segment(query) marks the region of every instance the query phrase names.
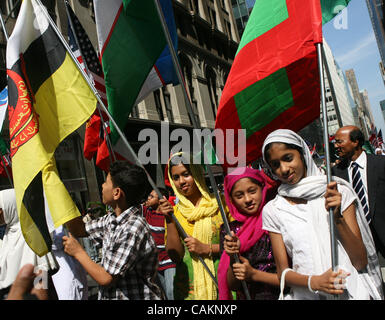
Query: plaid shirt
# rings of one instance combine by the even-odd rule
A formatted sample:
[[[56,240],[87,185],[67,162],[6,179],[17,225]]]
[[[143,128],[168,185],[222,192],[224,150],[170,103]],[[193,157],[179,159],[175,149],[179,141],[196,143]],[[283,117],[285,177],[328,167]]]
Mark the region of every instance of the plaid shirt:
[[[98,219],[90,221],[86,223],[86,230],[90,237],[98,246],[102,247],[102,257],[101,266],[112,276],[119,276],[117,280],[112,282],[109,286],[99,286],[98,300],[125,300],[129,299],[138,300],[156,300],[161,298],[160,290],[154,281],[157,270],[158,262],[158,257],[156,245],[153,239],[148,225],[142,214],[140,206],[138,207],[131,207],[117,217],[113,212]]]

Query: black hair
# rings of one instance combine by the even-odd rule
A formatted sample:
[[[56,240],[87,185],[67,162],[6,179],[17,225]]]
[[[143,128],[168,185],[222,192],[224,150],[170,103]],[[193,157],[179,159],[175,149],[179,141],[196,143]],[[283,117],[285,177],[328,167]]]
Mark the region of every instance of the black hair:
[[[128,206],[138,205],[142,202],[149,189],[149,184],[147,176],[144,170],[140,167],[130,163],[126,161],[115,161],[110,165],[110,169],[109,171],[113,185],[114,187],[118,187],[122,189],[124,193],[126,201]]]
[[[158,189],[162,196],[163,197],[164,195],[167,199],[169,195],[169,194],[168,190],[164,188],[160,187],[156,188]]]
[[[251,177],[244,177],[244,178],[248,178],[251,182],[261,187],[262,189],[264,185],[263,184],[263,183]],[[244,179],[242,178],[238,180],[233,184],[233,185],[230,192],[230,196],[232,195],[233,189],[236,183],[242,179]]]
[[[172,176],[171,171],[172,167],[182,164],[183,164],[190,173],[191,175],[191,172],[189,162],[184,156],[180,155],[181,156],[175,156],[170,159],[168,169],[170,176]]]
[[[364,145],[365,139],[363,133],[357,128],[352,130],[349,133],[349,137],[352,142],[358,142],[359,147],[362,147]]]
[[[287,149],[292,149],[297,150],[300,154],[303,161],[304,159],[304,152],[302,148],[301,147],[294,144],[292,144],[281,142],[271,142],[273,143],[269,143],[265,148],[264,153],[264,157],[267,163],[270,159],[270,155],[268,152],[273,144],[276,143],[280,143],[285,145]],[[304,160],[303,162],[305,163]]]

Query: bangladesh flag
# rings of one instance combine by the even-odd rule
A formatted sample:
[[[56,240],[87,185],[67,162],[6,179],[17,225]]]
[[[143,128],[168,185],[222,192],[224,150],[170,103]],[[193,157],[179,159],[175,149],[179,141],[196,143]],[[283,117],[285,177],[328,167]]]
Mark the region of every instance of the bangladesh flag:
[[[270,132],[278,128],[286,128],[298,131],[320,116],[320,87],[316,48],[315,43],[322,43],[322,21],[321,8],[319,0],[300,1],[296,0],[256,0],[255,4],[243,35],[221,97],[215,125],[216,129],[234,129],[234,135],[230,137],[234,141],[238,141],[238,129],[244,129],[246,137],[246,163],[251,162],[259,157],[264,139]],[[226,167],[236,165],[227,161],[229,155],[226,149],[219,152],[217,147],[217,153],[219,160]],[[225,146],[233,144],[228,139],[225,134]],[[238,153],[238,146],[234,145],[234,154]]]

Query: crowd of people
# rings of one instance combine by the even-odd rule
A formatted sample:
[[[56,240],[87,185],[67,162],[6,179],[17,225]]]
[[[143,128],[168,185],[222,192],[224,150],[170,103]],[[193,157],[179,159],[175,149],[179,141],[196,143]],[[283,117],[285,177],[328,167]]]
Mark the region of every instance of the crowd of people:
[[[0,191],[0,224],[7,225],[0,248],[0,287],[2,299],[59,299],[84,300],[88,299],[87,274],[98,284],[98,299],[171,300],[273,300],[282,299],[321,300],[335,298],[350,300],[384,300],[384,285],[379,257],[385,257],[385,156],[366,154],[363,148],[364,138],[361,131],[353,125],[339,128],[335,136],[335,148],[339,160],[332,168],[332,181],[328,183],[325,170],[316,165],[305,141],[295,132],[285,129],[276,130],[267,136],[262,147],[263,166],[258,169],[250,167],[237,168],[225,176],[222,192],[212,193],[205,181],[204,166],[193,162],[192,155],[181,152],[172,155],[167,164],[168,189],[160,188],[149,190],[146,172],[141,168],[123,161],[113,162],[102,188],[102,201],[112,210],[98,218],[86,219],[79,217],[68,222],[53,233],[53,249],[47,256],[39,257],[26,245],[18,220],[14,189]],[[333,215],[338,266],[332,267],[329,215]],[[100,259],[96,259],[82,243],[81,238],[87,239],[100,254]]]

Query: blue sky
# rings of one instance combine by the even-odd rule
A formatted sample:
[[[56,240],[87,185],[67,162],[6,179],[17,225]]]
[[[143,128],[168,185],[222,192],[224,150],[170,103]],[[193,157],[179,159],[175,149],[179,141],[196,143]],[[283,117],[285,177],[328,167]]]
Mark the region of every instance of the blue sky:
[[[371,108],[377,129],[382,129],[383,135],[385,132],[385,122],[380,109],[379,101],[385,100],[385,87],[379,69],[380,56],[365,0],[351,0],[344,15],[348,19],[344,21],[341,16],[339,20],[341,27],[345,21],[346,29],[342,28],[336,28],[337,23],[333,20],[327,23],[323,28],[323,33],[325,38],[332,50],[334,56],[339,65],[344,72],[348,69],[354,68],[360,92],[365,88],[368,92]]]

